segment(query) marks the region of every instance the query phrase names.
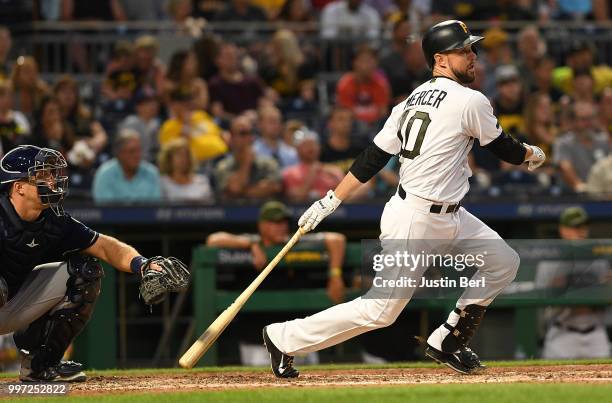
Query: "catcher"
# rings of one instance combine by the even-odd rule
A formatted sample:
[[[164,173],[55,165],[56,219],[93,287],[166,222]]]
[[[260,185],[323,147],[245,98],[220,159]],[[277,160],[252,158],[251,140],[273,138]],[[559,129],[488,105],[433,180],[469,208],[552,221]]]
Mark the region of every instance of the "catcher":
[[[132,247],[112,237],[97,233],[63,211],[62,203],[65,195],[68,178],[64,173],[67,163],[59,151],[27,145],[10,150],[0,161],[0,334],[14,333],[14,341],[22,357],[19,379],[25,382],[67,382],[84,381],[86,377],[79,363],[61,360],[65,350],[86,325],[91,316],[101,288],[102,268],[97,259],[103,260],[119,270],[134,273],[141,277],[140,293],[146,305],[162,302],[167,292],[175,292],[187,287],[190,275],[185,265],[179,259],[158,257],[148,259],[142,256]]]

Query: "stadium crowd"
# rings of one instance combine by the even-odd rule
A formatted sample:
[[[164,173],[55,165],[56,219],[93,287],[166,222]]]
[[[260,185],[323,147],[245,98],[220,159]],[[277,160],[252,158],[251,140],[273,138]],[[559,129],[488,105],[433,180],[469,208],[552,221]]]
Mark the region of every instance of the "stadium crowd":
[[[68,0],[4,1],[2,7],[14,14],[0,29],[0,156],[20,144],[34,144],[62,151],[69,164],[71,198],[92,199],[96,202],[175,202],[212,203],[236,200],[262,200],[274,197],[300,203],[318,198],[338,183],[354,159],[383,124],[391,108],[431,75],[420,48],[419,34],[430,24],[449,17],[490,22],[479,50],[477,79],[470,85],[488,95],[503,129],[520,140],[541,146],[549,158],[544,169],[535,174],[504,163],[476,144],[471,154],[472,193],[496,197],[509,194],[544,195],[587,193],[595,197],[612,197],[612,74],[609,57],[590,41],[570,39],[563,50],[550,53],[543,26],[555,20],[610,21],[610,2],[597,0],[569,1],[506,0],[497,2],[416,0],[257,0],[203,1],[181,0],[111,0],[91,2]],[[203,21],[257,22],[272,24],[274,31],[267,41],[239,45],[205,30],[189,49],[175,51],[166,64],[161,60],[159,38],[145,33],[133,40],[119,40],[115,45],[96,96],[84,98],[78,80],[68,74],[47,82],[35,56],[12,52],[11,24],[28,20],[70,21],[81,20],[172,20],[179,26],[204,27]],[[296,24],[317,23],[321,39],[352,38],[351,69],[336,72],[338,77],[321,85],[323,51],[304,39]],[[393,159],[355,199],[382,198],[397,190],[399,160]],[[75,42],[68,46],[80,72],[90,72],[86,48]],[[518,30],[504,30],[498,21],[526,21]],[[321,96],[330,95],[322,108]]]

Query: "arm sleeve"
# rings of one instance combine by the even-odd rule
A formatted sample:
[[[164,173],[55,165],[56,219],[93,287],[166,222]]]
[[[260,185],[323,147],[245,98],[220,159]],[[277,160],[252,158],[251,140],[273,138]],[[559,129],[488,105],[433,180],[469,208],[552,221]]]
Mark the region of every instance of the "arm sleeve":
[[[63,235],[61,246],[63,254],[84,250],[91,246],[95,243],[99,236],[98,232],[91,229],[79,221],[67,214],[66,213],[64,224]]]
[[[370,144],[363,152],[359,154],[349,170],[361,183],[365,183],[369,180],[384,167],[393,155],[382,150],[375,144]]]
[[[383,127],[375,137],[373,140],[374,144],[381,150],[389,154],[397,155],[401,149],[401,141],[397,134],[399,127],[399,122],[403,112],[405,103],[404,101],[393,108]]]
[[[515,165],[521,165],[525,160],[526,148],[518,141],[513,137],[503,132],[494,140],[490,142],[484,147],[501,159]]]
[[[482,93],[475,91],[467,101],[462,118],[462,125],[465,133],[472,137],[478,139],[481,146],[485,146],[499,137],[502,133],[502,129],[497,119],[493,113],[493,109],[490,102]]]

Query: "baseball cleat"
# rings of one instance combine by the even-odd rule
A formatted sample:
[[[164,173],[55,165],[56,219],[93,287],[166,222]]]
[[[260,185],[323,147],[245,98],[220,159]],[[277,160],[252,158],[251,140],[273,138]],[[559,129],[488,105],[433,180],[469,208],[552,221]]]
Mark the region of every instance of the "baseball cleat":
[[[32,355],[26,355],[22,361],[19,378],[21,382],[82,382],[86,380],[86,375],[82,370],[82,364],[72,361],[62,361],[58,364],[36,372],[31,369],[31,365]]]
[[[264,327],[262,332],[263,336],[264,345],[269,352],[271,364],[271,368],[275,376],[281,378],[294,378],[299,376],[299,371],[293,367],[293,363],[294,357],[283,353],[274,345],[268,336],[266,331],[267,327]]]
[[[472,351],[469,347],[463,347],[456,353],[446,353],[427,345],[425,351],[425,355],[431,358],[438,363],[443,364],[456,371],[463,374],[471,374],[479,372],[487,368],[481,363],[477,354]]]

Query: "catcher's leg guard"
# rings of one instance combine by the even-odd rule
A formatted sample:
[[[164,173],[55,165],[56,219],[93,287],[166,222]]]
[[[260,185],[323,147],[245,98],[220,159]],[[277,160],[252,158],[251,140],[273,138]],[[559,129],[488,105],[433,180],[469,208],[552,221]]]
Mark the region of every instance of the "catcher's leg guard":
[[[31,369],[35,372],[42,371],[59,363],[66,349],[85,326],[92,315],[96,300],[99,296],[103,274],[103,269],[96,259],[85,255],[76,254],[68,258],[67,269],[70,276],[67,283],[66,299],[47,314],[36,320],[25,329],[15,333],[14,339],[18,348],[29,352],[31,356]]]

